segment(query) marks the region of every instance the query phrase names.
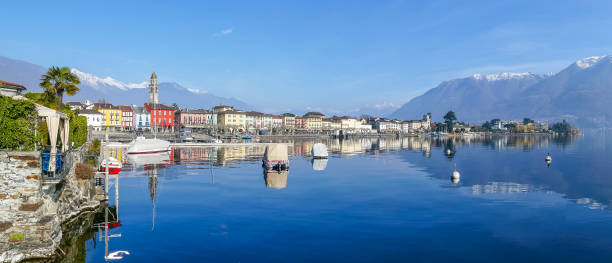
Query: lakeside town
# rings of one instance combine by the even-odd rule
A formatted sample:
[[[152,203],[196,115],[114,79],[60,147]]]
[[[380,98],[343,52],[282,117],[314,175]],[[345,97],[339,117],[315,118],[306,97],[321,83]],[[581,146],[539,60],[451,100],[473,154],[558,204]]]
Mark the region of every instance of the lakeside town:
[[[149,100],[143,106],[131,105],[115,105],[102,101],[94,103],[88,100],[81,102],[68,102],[70,109],[87,118],[88,130],[114,133],[123,132],[136,132],[140,133],[154,131],[160,133],[188,132],[209,134],[276,135],[316,134],[339,135],[409,134],[414,134],[430,132],[459,133],[483,132],[487,131],[524,133],[525,132],[550,132],[548,123],[525,118],[521,120],[508,120],[494,119],[481,125],[468,123],[458,122],[454,112],[450,111],[441,123],[432,122],[432,115],[426,112],[420,120],[407,120],[389,119],[382,117],[363,115],[358,117],[348,116],[326,116],[319,112],[308,112],[302,116],[291,113],[271,114],[254,111],[246,111],[221,103],[211,109],[199,109],[181,108],[175,104],[170,106],[159,103],[159,88],[156,73],[152,73],[148,86]]]
[[[432,122],[432,115],[426,112],[420,120],[401,120],[370,116],[327,116],[318,112],[309,112],[301,116],[290,113],[276,115],[238,109],[221,103],[211,109],[182,109],[176,105],[168,106],[160,103],[157,75],[153,72],[148,85],[149,100],[142,106],[115,105],[105,102],[62,102],[65,95],[71,96],[78,92],[79,79],[66,68],[51,67],[41,78],[42,93],[23,93],[28,89],[22,84],[0,81],[0,109],[4,117],[1,123],[0,144],[0,179],[6,183],[0,185],[0,210],[7,212],[0,214],[0,232],[6,232],[6,238],[0,240],[0,247],[7,250],[0,255],[0,262],[35,258],[68,257],[63,251],[70,241],[62,238],[62,224],[70,222],[78,215],[81,220],[94,222],[95,215],[108,212],[109,188],[115,184],[115,204],[118,204],[118,175],[124,164],[134,167],[144,165],[148,175],[151,198],[155,198],[158,181],[158,169],[185,160],[207,160],[210,164],[211,178],[213,166],[232,166],[232,161],[262,157],[265,186],[280,189],[285,188],[289,169],[289,154],[312,157],[313,170],[321,171],[326,169],[328,152],[346,154],[400,150],[418,151],[430,159],[432,143],[443,148],[445,156],[451,160],[457,152],[455,145],[487,137],[470,135],[518,134],[496,142],[511,145],[531,145],[548,140],[536,139],[532,134],[565,133],[575,132],[565,121],[551,125],[526,118],[520,121],[491,120],[479,125],[460,122],[454,112],[450,111],[442,117],[443,122]],[[211,148],[180,149],[183,139],[203,133],[215,146]],[[120,224],[116,210],[113,219],[105,219],[94,224],[105,225],[105,236],[109,233],[108,224]],[[269,136],[287,136],[278,141],[250,140],[252,136]],[[316,140],[327,143],[289,141],[302,136],[317,136]],[[109,140],[109,135],[126,135],[130,144],[116,138]],[[179,137],[171,148],[168,137]],[[324,149],[322,155],[315,155],[317,147]],[[114,258],[113,254],[105,253],[105,259]],[[270,156],[268,152],[276,152],[280,158]],[[453,177],[453,185],[459,182],[458,177]],[[167,140],[156,139],[159,134]],[[95,223],[85,223],[84,228]]]

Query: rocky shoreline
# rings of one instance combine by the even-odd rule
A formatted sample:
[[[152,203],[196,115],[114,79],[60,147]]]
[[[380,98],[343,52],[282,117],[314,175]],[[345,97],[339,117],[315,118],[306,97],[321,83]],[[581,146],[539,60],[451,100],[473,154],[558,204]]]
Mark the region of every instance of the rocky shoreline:
[[[54,257],[60,251],[58,247],[62,242],[63,235],[62,225],[69,222],[78,217],[85,211],[94,211],[99,208],[101,203],[96,197],[96,189],[93,177],[86,179],[77,179],[74,165],[63,180],[49,182],[44,180],[41,173],[41,163],[40,152],[0,152],[0,196],[0,252],[0,262],[18,262],[26,260],[47,258]],[[75,164],[81,162],[84,149],[80,148],[67,153],[72,155]]]

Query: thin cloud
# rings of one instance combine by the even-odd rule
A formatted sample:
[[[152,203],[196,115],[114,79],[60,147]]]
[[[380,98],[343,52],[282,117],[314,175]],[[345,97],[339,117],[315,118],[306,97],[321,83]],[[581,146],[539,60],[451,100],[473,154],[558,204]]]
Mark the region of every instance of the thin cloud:
[[[233,32],[233,28],[227,28],[213,34],[214,37],[216,37],[232,34]]]

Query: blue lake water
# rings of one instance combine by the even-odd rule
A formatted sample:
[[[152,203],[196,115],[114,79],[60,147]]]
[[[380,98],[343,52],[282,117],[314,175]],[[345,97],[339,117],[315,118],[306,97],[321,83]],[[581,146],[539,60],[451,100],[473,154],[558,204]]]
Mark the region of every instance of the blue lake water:
[[[163,160],[131,159],[115,150],[127,165],[119,179],[119,218],[122,225],[110,230],[110,234],[122,234],[120,238],[110,238],[107,251],[126,250],[130,252],[122,261],[129,262],[400,262],[609,262],[612,258],[612,161],[612,140],[600,132],[592,132],[582,136],[553,138],[546,136],[467,138],[448,140],[416,138],[392,139],[324,140],[332,153],[326,163],[313,162],[307,154],[314,141],[285,141],[291,144],[290,172],[265,174],[261,166],[262,147],[176,148]],[[85,242],[86,262],[104,262],[105,246],[96,238]],[[450,179],[454,164],[461,173],[461,180],[454,184]],[[544,161],[547,151],[552,154],[553,160],[549,167]],[[110,204],[115,205],[114,188],[110,188]]]

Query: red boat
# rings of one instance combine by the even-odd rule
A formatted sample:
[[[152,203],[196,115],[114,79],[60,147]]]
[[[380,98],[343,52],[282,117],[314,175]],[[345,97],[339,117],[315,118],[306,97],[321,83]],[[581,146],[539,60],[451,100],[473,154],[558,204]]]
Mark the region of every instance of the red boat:
[[[121,171],[122,167],[122,165],[116,158],[112,157],[109,157],[102,161],[101,167],[101,171],[105,173],[108,167],[108,174],[117,174]]]

